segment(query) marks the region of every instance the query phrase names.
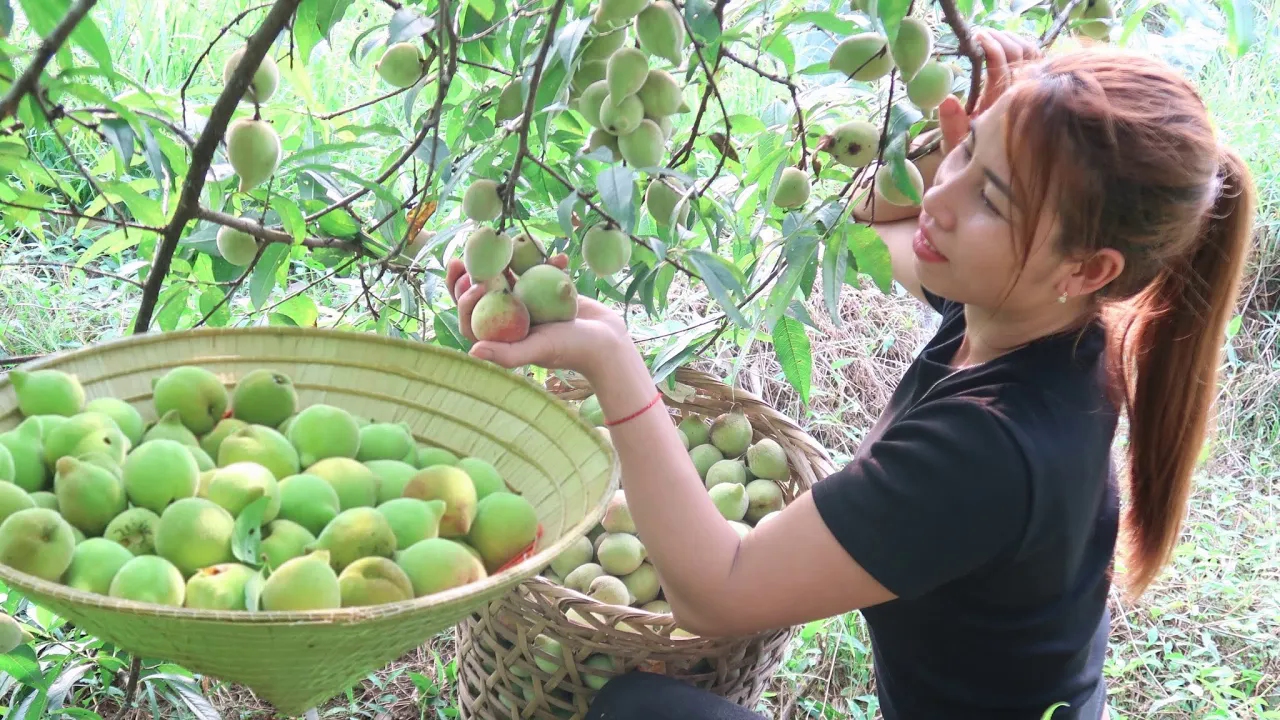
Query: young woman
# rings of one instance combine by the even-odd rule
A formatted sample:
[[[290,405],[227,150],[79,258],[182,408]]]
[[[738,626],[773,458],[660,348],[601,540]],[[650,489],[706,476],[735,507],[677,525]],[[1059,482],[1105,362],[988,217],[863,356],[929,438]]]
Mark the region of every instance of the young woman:
[[[989,75],[979,111],[969,118],[953,97],[939,111],[944,144],[922,204],[912,219],[876,224],[892,255],[895,279],[943,315],[942,326],[909,370],[852,463],[795,500],[776,519],[740,539],[712,505],[619,315],[584,298],[576,321],[540,326],[518,344],[476,343],[471,354],[508,367],[533,364],[582,372],[596,391],[611,426],[630,510],[680,626],[704,635],[741,635],[861,609],[871,631],[880,706],[886,720],[1035,720],[1054,703],[1069,702],[1054,718],[1098,720],[1104,709],[1103,665],[1109,622],[1106,604],[1118,534],[1123,538],[1123,579],[1135,596],[1154,581],[1177,539],[1212,400],[1225,322],[1231,314],[1250,237],[1254,193],[1244,162],[1215,138],[1206,109],[1190,84],[1154,59],[1107,50],[1076,51],[1041,62],[1031,44],[1005,34],[983,33]],[[635,673],[614,680],[600,693],[589,717],[616,720],[755,718],[748,710],[664,677]],[[1121,412],[1129,420],[1124,469],[1129,498],[1122,519],[1110,453]],[[479,295],[471,290],[459,302],[464,317]]]

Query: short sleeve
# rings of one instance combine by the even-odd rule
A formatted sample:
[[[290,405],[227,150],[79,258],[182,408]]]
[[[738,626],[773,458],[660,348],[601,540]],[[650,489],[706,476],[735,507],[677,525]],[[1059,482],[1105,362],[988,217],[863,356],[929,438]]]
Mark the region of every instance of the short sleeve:
[[[983,567],[1016,545],[1023,536],[1029,515],[1031,479],[1026,456],[999,411],[984,401],[953,397],[925,403],[904,413],[850,465],[813,486],[814,501],[824,522],[853,559],[895,595],[905,598],[917,597]]]
[[[922,292],[928,304],[940,314],[945,316],[952,310],[964,306],[960,304],[942,297],[921,286]]]

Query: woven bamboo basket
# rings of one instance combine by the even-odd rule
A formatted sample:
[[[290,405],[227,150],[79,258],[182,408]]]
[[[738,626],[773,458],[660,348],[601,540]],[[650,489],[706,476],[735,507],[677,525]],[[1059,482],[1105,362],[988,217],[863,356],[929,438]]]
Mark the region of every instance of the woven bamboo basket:
[[[488,603],[458,626],[458,698],[463,717],[481,720],[583,718],[596,691],[589,685],[635,668],[675,677],[749,707],[755,705],[783,658],[796,629],[780,629],[746,637],[702,638],[679,629],[671,616],[653,614],[634,608],[603,604],[590,597],[537,576]],[[663,395],[669,412],[714,417],[735,408],[742,410],[752,423],[755,439],[774,438],[785,450],[792,474],[782,485],[787,503],[833,471],[832,461],[821,447],[792,422],[755,395],[727,386],[701,371],[679,369],[675,381],[696,391],[693,396],[679,401]],[[553,379],[550,389],[565,400],[580,400],[592,393],[585,381]],[[560,641],[564,657],[554,657],[534,647],[534,638],[544,633]],[[613,657],[614,671],[595,669],[584,662],[595,653]],[[547,672],[534,663],[538,659],[555,664],[555,672]]]
[[[232,386],[238,377],[262,367],[290,374],[302,405],[324,402],[385,422],[407,422],[417,441],[489,460],[536,508],[543,534],[535,551],[520,562],[480,582],[402,603],[327,611],[227,613],[141,604],[73,590],[0,566],[0,580],[84,629],[136,655],[176,662],[204,674],[245,685],[284,714],[298,715],[350,687],[368,672],[380,668],[542,570],[566,546],[597,523],[618,482],[615,456],[608,443],[569,406],[531,381],[453,350],[361,333],[282,328],[203,330],[137,336],[42,359],[29,368],[55,368],[78,375],[89,399],[110,395],[130,402],[152,420],[151,379],[178,365],[204,366]],[[22,419],[7,375],[0,382],[0,430],[10,429]]]

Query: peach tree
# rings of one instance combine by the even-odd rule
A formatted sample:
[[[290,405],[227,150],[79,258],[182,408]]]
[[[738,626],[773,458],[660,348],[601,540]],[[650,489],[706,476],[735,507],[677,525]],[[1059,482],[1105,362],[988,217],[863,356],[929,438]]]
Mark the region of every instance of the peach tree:
[[[472,336],[519,337],[533,323],[562,319],[574,296],[598,297],[652,318],[663,318],[674,287],[705,293],[705,317],[643,344],[659,379],[721,340],[771,343],[789,381],[808,399],[812,307],[823,308],[837,324],[840,288],[867,280],[890,291],[889,256],[873,228],[851,216],[858,204],[911,205],[920,201],[921,177],[912,160],[930,147],[937,106],[951,93],[973,104],[981,87],[983,56],[971,30],[984,25],[1019,31],[1047,46],[1057,41],[1157,44],[1190,24],[1210,25],[1235,55],[1253,42],[1250,0],[864,0],[801,3],[712,0],[278,0],[207,5],[228,15],[216,33],[172,46],[192,68],[179,87],[158,86],[124,71],[102,25],[113,11],[111,0],[0,0],[0,205],[10,246],[37,244],[60,232],[76,237],[76,271],[113,278],[138,302],[132,332],[262,324],[351,328],[466,349]],[[464,328],[445,280],[459,257],[469,286],[483,287],[485,308]],[[363,87],[362,99],[341,107],[314,92],[319,82]]]

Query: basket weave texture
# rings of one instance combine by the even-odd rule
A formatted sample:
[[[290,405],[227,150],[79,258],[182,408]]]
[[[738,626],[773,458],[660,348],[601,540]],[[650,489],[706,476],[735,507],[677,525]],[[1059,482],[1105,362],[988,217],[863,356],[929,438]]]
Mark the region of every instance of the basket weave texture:
[[[78,591],[0,566],[0,580],[84,629],[136,655],[176,662],[198,672],[245,685],[284,714],[298,715],[346,689],[370,671],[380,668],[540,571],[576,537],[587,532],[599,519],[618,482],[615,457],[607,442],[564,403],[531,381],[453,350],[361,333],[284,328],[254,328],[229,330],[201,330],[138,336],[46,358],[27,367],[54,368],[77,375],[90,399],[109,395],[130,402],[152,420],[151,379],[179,365],[199,365],[213,372],[229,386],[253,369],[267,368],[288,374],[294,381],[301,406],[324,402],[382,422],[406,422],[418,442],[489,460],[535,508],[544,533],[533,556],[482,581],[410,601],[370,607],[300,612],[229,613],[147,605]],[[8,376],[0,379],[0,431],[15,427],[22,418]]]
[[[745,637],[702,638],[679,629],[670,615],[656,615],[635,608],[603,604],[583,594],[538,577],[526,580],[458,625],[458,698],[463,717],[481,720],[583,718],[596,690],[589,685],[637,668],[675,677],[749,707],[756,703],[784,658],[795,628],[779,629]],[[754,441],[766,437],[776,440],[786,452],[791,472],[789,479],[781,484],[788,503],[834,470],[832,461],[815,440],[757,396],[726,385],[704,373],[683,367],[676,372],[675,381],[697,393],[679,400],[663,395],[669,411],[712,418],[731,409],[741,409],[753,425]],[[554,379],[550,389],[566,400],[581,400],[592,393],[584,381]],[[540,633],[560,641],[563,655],[555,658],[533,644]],[[614,672],[594,668],[584,662],[595,653],[613,657]]]

